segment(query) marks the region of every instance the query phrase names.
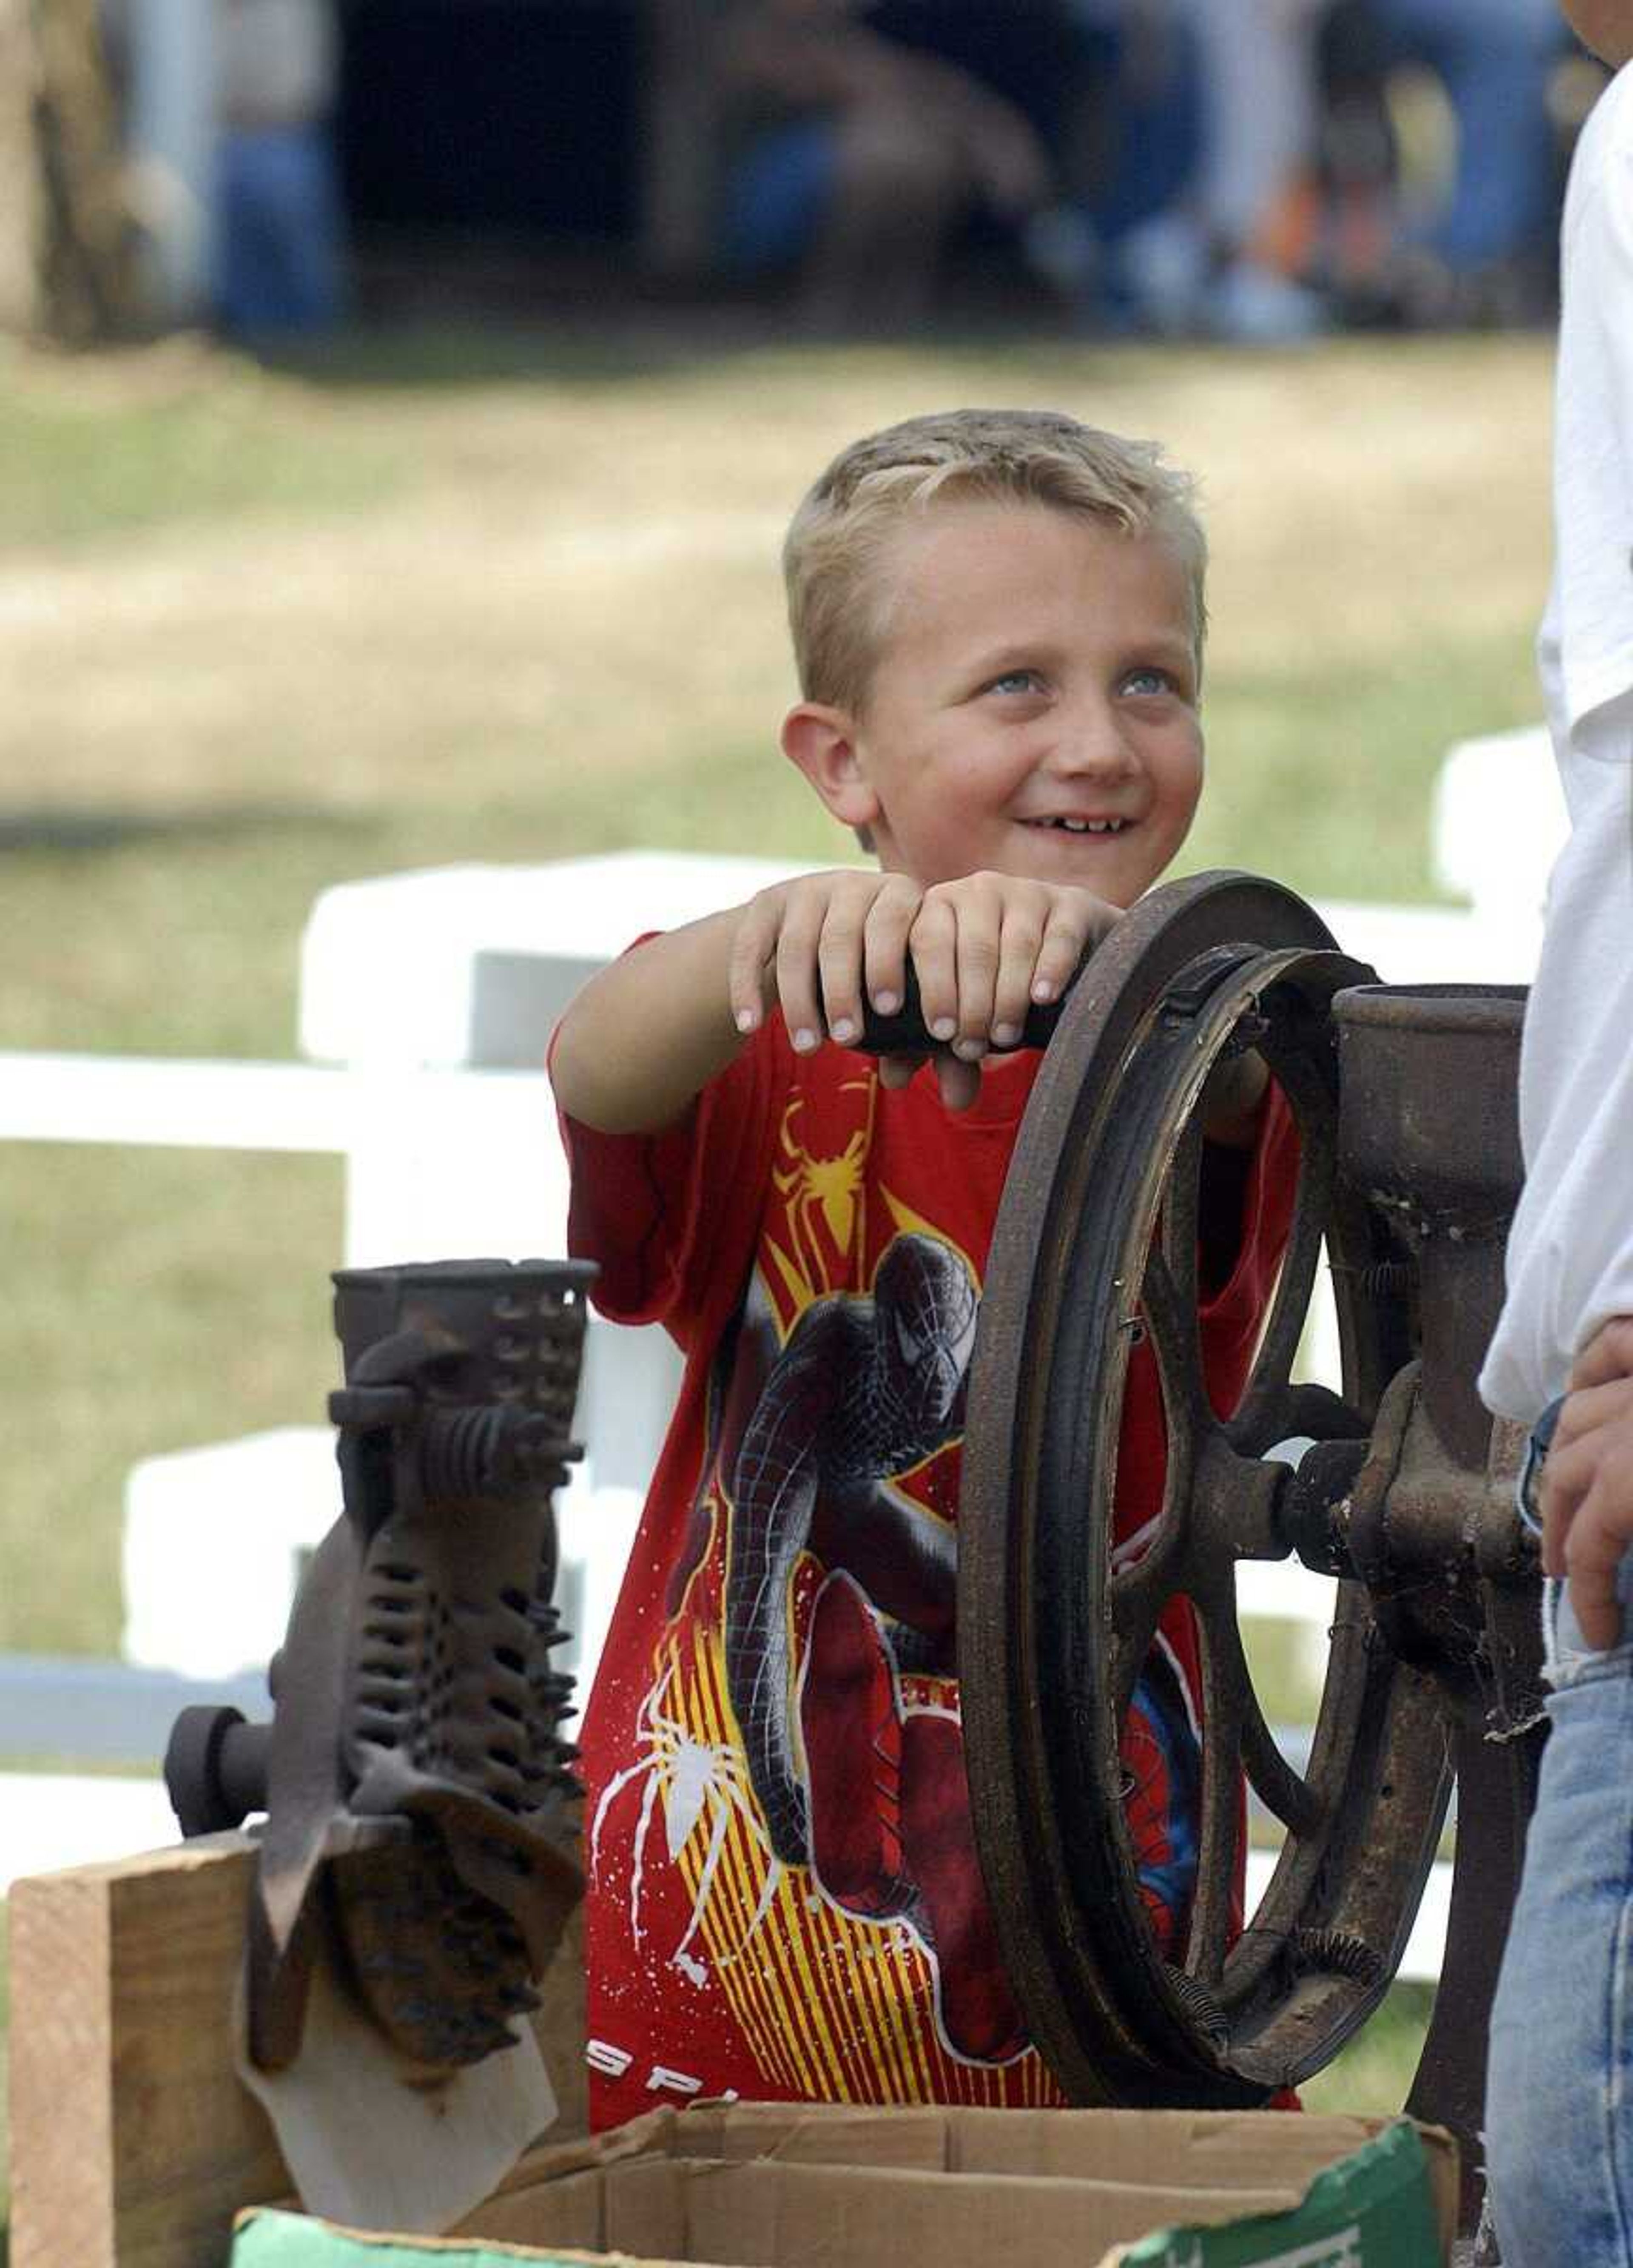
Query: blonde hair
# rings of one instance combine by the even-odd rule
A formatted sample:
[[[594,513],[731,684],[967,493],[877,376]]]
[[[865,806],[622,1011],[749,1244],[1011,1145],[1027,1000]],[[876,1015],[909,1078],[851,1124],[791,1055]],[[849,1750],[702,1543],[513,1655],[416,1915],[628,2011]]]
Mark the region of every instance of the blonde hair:
[[[1040,504],[1105,521],[1131,536],[1155,535],[1167,541],[1190,578],[1198,658],[1205,638],[1207,542],[1195,507],[1191,477],[1165,460],[1157,445],[1122,438],[1056,411],[967,409],[913,418],[851,444],[819,477],[793,516],[783,551],[792,643],[803,698],[859,712],[864,708],[884,633],[886,607],[872,585],[879,557],[897,526],[938,498]]]

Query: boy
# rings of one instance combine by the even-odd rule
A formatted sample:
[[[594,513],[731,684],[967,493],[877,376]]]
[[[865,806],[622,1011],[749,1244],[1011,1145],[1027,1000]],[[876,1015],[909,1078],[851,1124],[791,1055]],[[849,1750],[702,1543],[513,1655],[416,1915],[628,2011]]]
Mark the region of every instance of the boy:
[[[1508,1298],[1481,1381],[1492,1409],[1535,1426],[1522,1503],[1542,1518],[1545,1572],[1570,1583],[1549,1600],[1550,1733],[1492,2025],[1487,2124],[1492,2204],[1508,2268],[1633,2263],[1633,2101],[1628,2068],[1633,2000],[1633,1633],[1624,1625],[1633,1541],[1633,0],[1566,0],[1564,13],[1581,37],[1619,72],[1582,132],[1565,208],[1555,482],[1556,569],[1538,653],[1573,831],[1552,878],[1544,949],[1526,1017],[1519,1099],[1527,1180],[1507,1255]]]
[[[1030,1003],[1056,998],[1086,948],[1167,868],[1188,833],[1201,786],[1204,543],[1183,482],[1150,451],[1047,413],[965,411],[911,421],[846,450],[800,505],[784,553],[802,696],[783,725],[783,749],[879,867],[807,876],[637,949],[592,982],[557,1030],[551,1065],[573,1167],[572,1248],[601,1263],[599,1303],[619,1321],[665,1321],[688,1355],[685,1381],[603,1657],[585,1727],[592,2116],[602,2124],[692,2093],[1020,2104],[1059,2100],[1009,1994],[975,1857],[959,1727],[953,1622],[958,1458],[979,1287],[1006,1165],[1039,1058],[1009,1055]],[[1252,1057],[1210,1100],[1203,1329],[1216,1402],[1238,1394],[1286,1232],[1292,1142],[1286,1108]],[[1131,1825],[1158,1941],[1172,1944],[1194,1879],[1195,1639],[1188,1608],[1166,1616],[1126,1738]],[[1160,1503],[1164,1437],[1154,1369],[1142,1350],[1125,1412],[1119,1519],[1132,1532]],[[855,1054],[865,992],[884,1013],[900,1004],[909,952],[929,1027],[951,1049],[932,1069]]]

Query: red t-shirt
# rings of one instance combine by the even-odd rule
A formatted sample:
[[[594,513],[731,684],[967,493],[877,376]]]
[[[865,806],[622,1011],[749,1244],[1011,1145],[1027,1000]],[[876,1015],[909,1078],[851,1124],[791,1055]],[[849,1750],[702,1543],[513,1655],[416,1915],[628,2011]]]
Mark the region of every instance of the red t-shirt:
[[[665,1323],[686,1356],[684,1381],[602,1655],[584,1728],[591,2115],[598,2127],[694,2095],[1036,2107],[1062,2098],[1026,2032],[1004,1978],[973,1848],[953,1668],[953,1594],[964,1380],[993,1222],[1037,1056],[994,1063],[969,1113],[946,1113],[929,1070],[890,1093],[867,1058],[832,1047],[797,1058],[775,1016],[673,1128],[651,1137],[609,1137],[564,1120],[572,1170],[570,1250],[600,1263],[596,1303],[614,1321]],[[1196,1651],[1190,1610],[1167,1613],[1124,1739],[1140,1881],[1160,1942],[1182,1918],[1195,1867]],[[1246,1374],[1284,1245],[1295,1178],[1296,1134],[1273,1089],[1246,1188],[1235,1266],[1202,1310],[1204,1353],[1215,1403],[1228,1407]],[[1138,1349],[1130,1367],[1119,1465],[1120,1533],[1160,1499],[1163,1437],[1154,1367]]]

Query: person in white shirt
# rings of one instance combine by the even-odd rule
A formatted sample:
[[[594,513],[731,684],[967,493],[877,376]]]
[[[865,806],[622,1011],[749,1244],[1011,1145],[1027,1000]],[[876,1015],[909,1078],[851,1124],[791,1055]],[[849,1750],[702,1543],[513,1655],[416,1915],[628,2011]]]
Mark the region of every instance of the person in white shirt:
[[[1563,0],[1565,17],[1616,73],[1579,140],[1565,208],[1555,478],[1556,566],[1538,652],[1573,828],[1550,886],[1544,948],[1526,1021],[1519,1112],[1528,1177],[1508,1248],[1506,1302],[1481,1377],[1491,1409],[1534,1426],[1521,1505],[1541,1530],[1548,1593],[1549,1736],[1491,2029],[1486,2133],[1491,2199],[1505,2268],[1629,2268],[1633,2262],[1633,1624],[1624,1619],[1633,1599],[1633,0]]]

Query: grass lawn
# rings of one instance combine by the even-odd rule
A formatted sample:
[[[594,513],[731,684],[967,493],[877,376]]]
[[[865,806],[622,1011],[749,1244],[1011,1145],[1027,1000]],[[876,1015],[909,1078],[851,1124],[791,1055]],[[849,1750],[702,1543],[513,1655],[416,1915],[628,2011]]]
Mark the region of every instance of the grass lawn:
[[[314,893],[337,880],[460,859],[532,861],[625,845],[697,846],[820,858],[845,848],[775,750],[774,725],[791,691],[776,558],[783,524],[805,482],[838,446],[868,427],[955,400],[1050,404],[1164,442],[1200,475],[1216,553],[1207,700],[1211,781],[1188,862],[1257,868],[1313,894],[1409,900],[1429,896],[1428,795],[1449,741],[1534,718],[1531,639],[1546,578],[1548,346],[1538,338],[1340,343],[1288,357],[945,340],[923,350],[810,350],[645,328],[567,340],[550,333],[383,336],[305,369],[263,370],[188,342],[107,359],[0,355],[0,1048],[281,1057],[293,1051],[297,940]],[[0,1492],[0,1649],[113,1652],[122,1474],[141,1454],[319,1415],[333,1372],[326,1280],[340,1246],[340,1169],[321,1160],[0,1146],[7,1295],[0,1312],[0,1375],[11,1382]]]

